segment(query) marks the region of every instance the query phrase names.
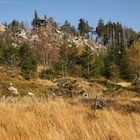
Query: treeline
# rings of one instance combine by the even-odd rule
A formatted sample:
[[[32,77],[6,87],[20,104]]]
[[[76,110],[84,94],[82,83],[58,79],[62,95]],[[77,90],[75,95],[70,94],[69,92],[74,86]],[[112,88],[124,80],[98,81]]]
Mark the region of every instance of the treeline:
[[[118,22],[119,23],[115,23],[111,22],[111,21],[106,24],[105,24],[103,20],[99,20],[98,25],[95,32],[96,32],[97,36],[96,40],[100,40],[101,43],[106,46],[111,46],[109,45],[115,44],[123,46],[127,46],[125,47],[132,45],[134,41],[138,40],[139,36],[139,34],[134,31],[130,28],[124,27]]]
[[[38,15],[37,11],[35,11],[33,20],[31,23],[31,24],[33,28],[34,29],[42,27],[49,27],[54,29],[52,30],[58,29],[64,33],[68,35],[75,36],[80,36],[90,39],[88,38],[93,39],[93,35],[95,37],[95,41],[105,46],[109,46],[113,44],[114,43],[118,45],[122,45],[129,46],[135,41],[139,39],[140,37],[140,33],[135,32],[132,28],[126,27],[121,24],[122,23],[117,22],[117,23],[109,21],[110,22],[105,23],[104,20],[100,19],[98,22],[98,23],[97,27],[93,28],[95,27],[90,26],[89,22],[83,18],[80,18],[77,27],[73,25],[72,26],[68,20],[65,21],[63,25],[59,25],[52,17],[47,17],[45,14],[43,19]],[[23,29],[25,30],[30,27],[28,27],[28,23],[26,22],[20,22],[14,19],[11,23],[8,24],[6,23],[3,24],[7,27],[7,29],[13,33],[15,33],[18,31],[16,30]]]
[[[6,66],[9,73],[12,77],[19,75],[22,75],[25,79],[29,80],[32,78],[39,77],[45,79],[51,79],[59,77],[66,77],[70,76],[77,77],[83,77],[89,79],[98,78],[103,76],[107,78],[116,79],[120,78],[138,81],[140,77],[140,68],[139,64],[140,56],[140,52],[139,33],[136,32],[129,28],[124,27],[119,23],[110,22],[106,23],[101,19],[95,29],[89,25],[88,21],[82,18],[79,21],[78,27],[73,26],[67,21],[61,26],[56,23],[52,18],[47,18],[45,15],[43,21],[38,15],[36,11],[34,18],[32,22],[33,29],[31,30],[32,34],[37,35],[39,41],[35,42],[31,42],[27,40],[21,41],[15,44],[15,39],[11,38],[10,34],[14,35],[20,28],[25,29],[27,28],[22,21],[22,24],[15,20],[7,26],[9,30],[0,36],[0,66]],[[96,41],[106,48],[106,51],[102,52],[97,52],[93,51],[92,46],[83,44],[81,50],[81,46],[77,46],[77,44],[69,41],[69,38],[73,36],[74,37],[79,37],[88,39],[92,41],[93,37],[91,36],[96,36]],[[61,38],[55,35],[58,28],[61,32]],[[38,25],[37,27],[36,24],[41,26],[41,29]],[[45,26],[42,29],[42,25]]]
[[[92,79],[97,78],[104,76],[107,78],[114,79],[120,78],[132,80],[138,80],[140,76],[140,44],[138,41],[133,43],[130,47],[123,46],[119,46],[115,44],[109,47],[107,51],[103,53],[96,53],[88,46],[84,46],[84,50],[80,51],[78,47],[74,43],[70,44],[67,37],[65,35],[61,41],[61,44],[53,44],[53,46],[47,45],[48,40],[39,46],[40,45],[34,44],[34,45],[28,42],[19,44],[16,46],[12,41],[0,39],[0,62],[1,66],[6,66],[6,70],[3,70],[7,72],[12,77],[19,76],[17,75],[22,75],[25,79],[29,80],[33,78],[39,77],[43,79],[51,79],[61,77],[66,77],[70,76],[77,77],[83,77],[88,79]],[[57,45],[60,45],[58,50]],[[2,72],[2,67],[0,71]],[[39,69],[37,72],[37,68]]]

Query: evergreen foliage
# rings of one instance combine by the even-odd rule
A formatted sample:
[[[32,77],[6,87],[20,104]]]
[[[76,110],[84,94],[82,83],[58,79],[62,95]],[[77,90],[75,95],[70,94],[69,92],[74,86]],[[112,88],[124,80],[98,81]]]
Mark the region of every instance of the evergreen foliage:
[[[54,70],[53,68],[49,68],[45,70],[44,69],[41,71],[40,76],[41,79],[45,79],[52,80],[53,79],[55,75]]]
[[[94,56],[93,52],[90,47],[91,46],[85,46],[85,50],[83,52],[80,56],[80,62],[79,60],[81,67],[82,65],[82,73],[85,78],[91,78],[89,77],[93,76],[93,70],[95,65],[94,64]]]
[[[84,21],[86,20],[82,18],[79,20],[78,29],[78,30],[81,36],[85,36],[85,37],[89,38],[89,33],[93,33],[93,27],[90,27],[88,21]]]
[[[30,44],[25,44],[27,43],[23,44],[20,46],[19,53],[21,59],[20,68],[21,66],[21,71],[23,76],[26,80],[30,80],[30,79],[35,77],[35,75],[37,68],[37,61],[34,55],[33,54],[33,53],[29,45]]]

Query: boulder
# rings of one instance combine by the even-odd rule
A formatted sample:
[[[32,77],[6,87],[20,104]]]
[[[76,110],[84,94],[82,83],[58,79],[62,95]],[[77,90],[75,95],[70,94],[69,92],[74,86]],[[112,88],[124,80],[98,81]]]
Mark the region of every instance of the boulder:
[[[2,24],[0,24],[0,32],[5,32],[6,31],[6,27]]]
[[[34,95],[32,92],[28,92],[27,95],[31,96],[35,96]]]
[[[12,84],[11,82],[9,85],[8,91],[9,90],[10,91],[12,95],[19,95],[18,90],[17,92],[17,88],[15,88]]]

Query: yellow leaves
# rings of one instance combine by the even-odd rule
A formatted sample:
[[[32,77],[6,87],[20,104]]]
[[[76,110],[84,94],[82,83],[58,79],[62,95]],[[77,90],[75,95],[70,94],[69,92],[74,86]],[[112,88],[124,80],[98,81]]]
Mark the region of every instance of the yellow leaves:
[[[128,53],[128,65],[131,70],[136,72],[137,71],[140,69],[140,42],[137,42],[135,43],[129,48]]]

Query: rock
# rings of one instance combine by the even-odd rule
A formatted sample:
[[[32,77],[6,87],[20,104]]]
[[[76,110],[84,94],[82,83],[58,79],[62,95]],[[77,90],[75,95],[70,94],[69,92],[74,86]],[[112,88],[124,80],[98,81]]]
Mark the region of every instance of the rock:
[[[89,99],[89,94],[88,93],[84,93],[83,96],[83,98],[87,99],[88,97]]]
[[[80,93],[82,97],[86,99],[89,98],[89,94],[87,92],[83,91],[80,92],[82,93]]]
[[[2,24],[0,24],[0,32],[5,32],[6,31],[6,27]]]
[[[31,96],[35,96],[34,95],[32,92],[28,92],[27,95]]]
[[[18,29],[14,35],[13,33],[14,36],[19,37],[26,39],[27,39],[26,32],[25,30],[19,29],[19,31]]]
[[[18,90],[17,92],[17,88],[15,88],[12,84],[11,82],[9,85],[8,91],[9,90],[12,94],[13,95],[19,95]]]

